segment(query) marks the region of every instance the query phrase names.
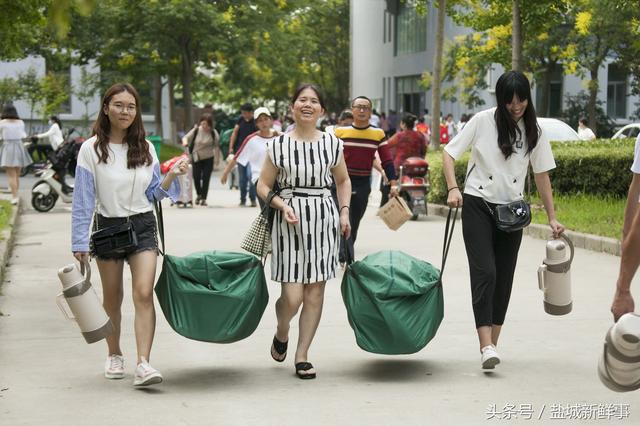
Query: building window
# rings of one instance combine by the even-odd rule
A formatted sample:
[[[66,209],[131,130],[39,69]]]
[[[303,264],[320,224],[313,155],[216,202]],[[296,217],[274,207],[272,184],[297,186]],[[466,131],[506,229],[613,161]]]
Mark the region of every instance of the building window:
[[[609,117],[616,118],[625,118],[627,114],[627,110],[626,106],[627,102],[627,76],[624,70],[617,64],[608,64],[608,71],[607,98],[607,113]]]
[[[408,76],[406,77],[400,77],[396,78],[396,106],[400,112],[409,112],[419,116],[424,106],[424,94],[419,87],[419,82],[420,76]]]
[[[426,15],[422,16],[416,12],[416,0],[406,0],[405,2],[401,2],[396,16],[394,54],[396,55],[421,52],[426,50],[427,33],[427,24]]]
[[[562,64],[556,64],[550,73],[549,78],[548,107],[545,111],[542,104],[543,92],[544,88],[542,84],[536,85],[536,108],[540,116],[551,117],[559,117],[562,115],[563,93],[563,86],[564,74]]]

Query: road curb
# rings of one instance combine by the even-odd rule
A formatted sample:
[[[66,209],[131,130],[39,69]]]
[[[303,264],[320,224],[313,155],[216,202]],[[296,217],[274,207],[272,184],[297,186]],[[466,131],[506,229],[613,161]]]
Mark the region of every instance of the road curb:
[[[20,201],[12,208],[12,213],[7,228],[2,231],[2,239],[0,243],[0,291],[4,282],[4,274],[10,257],[14,242],[21,203]]]
[[[567,230],[566,234],[572,241],[575,247],[586,249],[592,251],[605,253],[620,256],[621,250],[621,242],[616,239]],[[549,238],[551,234],[550,229],[548,225],[534,224],[530,224],[524,231],[524,235],[528,235],[532,237],[545,240]],[[428,208],[430,214],[446,217],[450,207],[442,205],[429,203]],[[459,218],[461,214],[461,209],[457,216]]]

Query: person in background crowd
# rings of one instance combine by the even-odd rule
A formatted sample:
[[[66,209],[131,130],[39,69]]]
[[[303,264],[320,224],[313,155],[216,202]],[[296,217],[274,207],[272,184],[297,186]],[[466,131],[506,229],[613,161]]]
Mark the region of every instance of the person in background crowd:
[[[468,122],[463,131],[443,149],[443,168],[448,190],[447,204],[453,208],[463,207],[462,212],[463,236],[469,264],[473,310],[481,355],[481,365],[483,369],[492,369],[501,362],[496,348],[508,307],[523,230],[506,232],[497,228],[494,216],[495,206],[522,200],[529,164],[533,171],[536,185],[542,200],[553,236],[557,238],[564,232],[564,228],[556,219],[551,185],[548,171],[556,167],[548,138],[538,125],[528,80],[522,72],[510,71],[505,73],[498,79],[495,90],[497,106],[478,113]],[[463,196],[455,176],[454,164],[470,148],[471,152]]]
[[[346,127],[339,127],[335,129],[336,136],[344,141],[344,154],[352,189],[352,194],[350,202],[349,213],[351,228],[351,237],[345,244],[341,245],[340,254],[340,262],[345,263],[347,254],[346,249],[354,255],[354,247],[360,222],[366,210],[371,189],[371,172],[376,152],[378,151],[383,168],[391,186],[390,196],[398,196],[397,178],[391,154],[384,131],[369,124],[372,110],[372,104],[369,98],[359,95],[352,100],[352,113],[354,118],[353,125]]]
[[[637,136],[635,144],[633,163],[631,169],[633,175],[628,192],[626,205],[624,215],[624,221],[622,233],[622,249],[619,273],[616,285],[616,289],[611,307],[611,311],[616,322],[623,315],[630,312],[634,312],[635,307],[633,298],[630,291],[631,283],[640,264],[640,211],[639,207],[640,191],[640,135]]]
[[[207,206],[207,198],[210,180],[214,165],[219,164],[221,156],[220,143],[220,137],[217,131],[214,127],[213,118],[211,114],[206,113],[201,116],[197,125],[192,128],[182,139],[183,146],[189,146],[192,160],[194,185],[197,196],[195,203],[197,205]]]
[[[463,113],[465,114],[462,114],[459,122],[457,128],[458,126],[458,133],[462,131],[464,127],[471,117],[471,115],[469,114]]]
[[[236,153],[235,157],[230,160],[224,170],[220,180],[223,185],[226,184],[227,178],[237,163],[245,166],[249,166],[252,174],[251,179],[251,183],[255,188],[267,155],[267,142],[279,134],[272,129],[273,120],[268,109],[264,107],[258,107],[254,113],[256,124],[258,131],[248,136]],[[260,204],[260,208],[264,209],[264,203],[261,198],[257,198]]]
[[[350,109],[344,109],[340,114],[338,118],[337,124],[333,126],[328,126],[324,131],[335,134],[335,128],[340,127],[350,126],[353,122],[353,115]]]
[[[380,128],[384,131],[388,138],[390,137],[389,132],[389,121],[384,112],[382,112],[380,116]]]
[[[457,127],[452,114],[448,114],[446,117],[447,132],[448,134],[449,140],[453,139],[457,133]]]
[[[250,103],[246,103],[241,106],[241,116],[235,126],[230,140],[229,151],[229,155],[233,155],[235,146],[240,146],[249,135],[257,131],[253,114],[253,107]],[[256,207],[256,195],[254,187],[250,184],[251,178],[251,171],[246,166],[238,165],[238,170],[240,190],[240,206],[245,206],[248,192],[252,207]]]
[[[583,117],[579,119],[579,123],[577,131],[580,140],[595,140],[596,136],[592,130],[588,127],[588,122],[586,118]]]
[[[407,158],[412,157],[425,157],[429,140],[419,131],[413,130],[417,116],[406,112],[400,124],[401,131],[397,133],[389,139],[388,144],[393,154],[395,172],[399,174],[400,167]],[[389,185],[384,183],[387,180],[383,178],[383,183],[381,190],[382,195],[381,206],[387,203],[390,189]]]
[[[25,126],[24,122],[19,117],[17,111],[13,104],[5,104],[0,117],[0,155],[0,167],[5,168],[12,197],[11,204],[16,205],[19,200],[19,180],[21,168],[28,166],[33,162],[21,140],[26,137]]]
[[[48,124],[50,127],[46,132],[38,134],[33,137],[36,139],[41,139],[48,138],[51,150],[56,151],[64,141],[64,138],[62,132],[62,124],[58,117],[52,114],[49,119]]]
[[[373,109],[369,120],[369,124],[375,127],[380,127],[380,117],[375,109]]]
[[[163,179],[154,147],[146,138],[141,116],[139,95],[133,86],[121,82],[110,87],[103,96],[101,108],[93,128],[93,136],[82,144],[78,157],[72,208],[72,252],[77,260],[84,263],[89,261],[89,255],[96,258],[103,290],[103,305],[115,328],[114,332],[106,338],[108,349],[103,375],[108,379],[123,379],[125,374],[123,353],[120,346],[121,307],[123,298],[123,271],[125,259],[130,265],[135,318],[134,324],[137,353],[137,365],[134,376],[134,386],[146,386],[159,383],[163,380],[162,374],[149,364],[156,323],[153,294],[158,252],[156,221],[153,212],[153,203],[168,196],[175,200],[181,190],[176,176],[186,174],[188,163],[186,159],[179,160]],[[90,242],[90,231],[92,219],[96,230],[131,222],[137,238],[135,245],[120,252],[98,255]]]
[[[388,118],[389,132],[390,133],[386,136],[389,137],[396,133],[399,124],[398,121],[398,116],[395,110],[391,109],[390,108]]]

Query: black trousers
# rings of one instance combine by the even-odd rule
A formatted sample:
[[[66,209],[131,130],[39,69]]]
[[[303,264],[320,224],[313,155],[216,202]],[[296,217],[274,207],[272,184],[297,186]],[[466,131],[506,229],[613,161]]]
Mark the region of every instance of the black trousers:
[[[371,189],[371,182],[370,177],[350,176],[352,191],[349,209],[349,213],[351,229],[351,234],[349,239],[345,243],[341,241],[339,256],[339,262],[345,262],[347,257],[347,249],[351,255],[353,260],[355,251],[354,247],[358,232],[359,224],[367,209],[368,200]],[[340,207],[337,197],[335,185],[332,188],[332,193],[338,209]]]
[[[502,325],[504,322],[510,298],[518,253],[522,238],[522,231],[508,233],[497,229],[491,213],[482,198],[464,194],[462,214],[463,237],[467,254],[470,272],[472,300],[476,328],[481,326]],[[488,204],[493,208],[494,204]]]
[[[201,199],[206,200],[208,192],[211,174],[212,174],[213,168],[214,159],[212,158],[203,160],[197,161],[193,163],[193,174],[194,184],[196,191],[197,196]]]

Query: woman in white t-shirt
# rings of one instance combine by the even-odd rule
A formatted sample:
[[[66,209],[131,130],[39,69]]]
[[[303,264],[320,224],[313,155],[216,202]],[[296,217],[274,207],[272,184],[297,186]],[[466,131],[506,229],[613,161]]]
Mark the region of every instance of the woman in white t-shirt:
[[[108,353],[104,374],[107,379],[120,379],[124,377],[124,361],[120,345],[121,306],[123,295],[123,266],[125,260],[129,263],[132,277],[132,291],[135,310],[135,330],[138,358],[134,378],[134,386],[144,386],[162,382],[162,375],[148,363],[155,330],[155,316],[153,291],[158,251],[157,231],[152,203],[168,196],[175,200],[181,191],[176,176],[186,173],[188,164],[186,160],[178,161],[162,180],[159,165],[154,147],[146,138],[141,116],[139,96],[133,86],[126,84],[116,84],[107,90],[102,101],[102,108],[93,127],[94,136],[84,142],[78,155],[72,211],[72,251],[77,260],[87,262],[90,254],[96,258],[103,289],[103,304],[115,328],[115,332],[107,337]],[[90,233],[93,218],[93,230],[131,222],[137,237],[137,244],[122,251],[98,254],[90,242]]]
[[[0,141],[2,142],[0,146],[0,167],[4,168],[6,172],[10,189],[12,194],[11,204],[18,204],[19,177],[21,168],[27,166],[33,162],[22,142],[26,135],[24,122],[19,117],[16,109],[11,103],[4,106],[0,119]]]
[[[554,237],[558,237],[565,229],[556,219],[548,171],[556,167],[548,139],[538,126],[535,111],[531,101],[530,83],[521,72],[509,71],[498,79],[496,86],[497,107],[480,112],[469,121],[464,128],[443,150],[444,173],[448,187],[448,197],[447,202],[450,207],[464,207],[462,214],[463,235],[469,263],[474,317],[480,345],[482,369],[493,369],[500,361],[496,348],[508,306],[519,249],[523,231],[505,232],[497,229],[493,216],[493,210],[497,204],[505,204],[522,199],[529,163],[534,171],[536,185],[542,199]],[[454,171],[454,163],[469,147],[472,151],[468,165],[464,196],[458,186]]]
[[[583,117],[579,119],[579,124],[577,132],[580,139],[581,140],[595,140],[596,136],[592,130],[588,127],[588,122],[586,118]]]

